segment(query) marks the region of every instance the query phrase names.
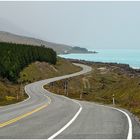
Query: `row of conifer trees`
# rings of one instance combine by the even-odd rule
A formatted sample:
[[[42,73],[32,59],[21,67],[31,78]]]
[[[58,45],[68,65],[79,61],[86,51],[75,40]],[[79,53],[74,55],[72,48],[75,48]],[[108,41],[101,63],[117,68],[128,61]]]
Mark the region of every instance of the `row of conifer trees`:
[[[0,75],[1,77],[9,79],[11,81],[16,81],[18,78],[20,72],[23,68],[27,66],[31,63],[37,61],[44,61],[53,64],[55,64],[57,60],[57,56],[55,51],[52,51],[54,50],[50,48],[46,48],[43,46],[38,46],[28,45],[20,44],[10,43],[0,42]]]

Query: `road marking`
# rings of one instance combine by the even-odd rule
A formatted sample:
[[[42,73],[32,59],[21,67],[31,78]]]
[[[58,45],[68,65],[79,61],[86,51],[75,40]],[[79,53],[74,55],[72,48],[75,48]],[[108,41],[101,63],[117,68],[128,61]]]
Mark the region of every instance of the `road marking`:
[[[80,103],[74,100],[70,99],[71,100],[79,105],[80,107],[78,111],[70,121],[58,131],[54,134],[48,138],[48,140],[52,140],[53,139],[61,133],[67,128],[74,122],[81,112],[82,111],[82,107]],[[61,96],[64,97],[65,99],[65,96]],[[66,98],[67,98],[67,97],[66,96]]]
[[[51,102],[51,98],[49,96],[45,95],[43,96],[47,97],[49,101],[48,102],[49,105]]]
[[[49,101],[48,104],[47,104],[44,105],[32,111],[20,116],[13,119],[7,121],[3,123],[0,123],[0,128],[8,125],[18,121],[18,120],[22,120],[21,119],[26,117],[44,108],[48,106],[49,103],[50,105],[51,100],[49,96],[48,98],[47,94],[46,96],[49,100]],[[61,79],[57,79],[59,80],[64,79],[70,77],[72,77],[80,75],[85,73],[84,70],[84,68],[82,71],[72,74],[64,76],[65,77],[64,78],[60,78],[60,77],[64,77],[62,76],[58,77],[59,78]],[[82,108],[81,106],[78,112],[77,112],[71,121],[73,121],[71,123],[77,118],[80,113],[82,109]],[[25,89],[25,91],[28,95],[30,97],[25,100],[21,102],[25,102],[31,98],[29,94],[27,92],[26,86],[27,86],[26,84]],[[87,71],[91,71],[92,68],[88,66],[85,66],[91,68]],[[74,64],[76,65],[81,66],[81,64]],[[46,85],[47,84],[50,83],[50,82],[47,83],[46,81]],[[16,104],[18,104],[22,103],[20,102],[18,103]],[[43,87],[45,84],[43,85],[41,86]],[[51,81],[51,83],[52,82],[54,81]],[[47,80],[49,80],[48,78]],[[53,80],[55,81],[57,80]]]
[[[49,100],[49,102],[40,107],[39,107],[35,109],[30,112],[26,113],[22,115],[12,119],[2,123],[0,123],[0,128],[1,128],[8,125],[16,122],[26,117],[31,115],[32,114],[37,112],[43,109],[48,106],[49,103],[50,105],[51,101],[50,96],[49,98],[46,94],[45,97],[47,97]]]
[[[113,109],[118,111],[124,114],[127,118],[129,127],[128,131],[127,140],[132,140],[132,122],[130,116],[124,111],[123,111],[120,109],[113,107],[102,105],[94,104],[97,106],[103,106],[104,107]]]
[[[110,107],[116,110],[121,112],[122,113],[127,117],[128,121],[129,128],[128,131],[127,140],[132,140],[132,123],[131,119],[127,113],[126,112],[116,108]]]

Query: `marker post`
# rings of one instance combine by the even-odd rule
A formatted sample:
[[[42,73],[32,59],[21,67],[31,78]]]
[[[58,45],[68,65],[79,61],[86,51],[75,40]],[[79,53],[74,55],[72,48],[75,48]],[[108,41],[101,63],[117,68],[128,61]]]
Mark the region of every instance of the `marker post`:
[[[114,94],[112,96],[113,98],[112,99],[113,105],[115,105],[115,101]]]

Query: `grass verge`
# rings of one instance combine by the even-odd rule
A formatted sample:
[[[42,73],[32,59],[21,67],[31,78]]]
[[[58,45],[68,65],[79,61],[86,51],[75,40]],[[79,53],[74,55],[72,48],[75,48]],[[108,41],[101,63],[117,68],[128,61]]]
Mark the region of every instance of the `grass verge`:
[[[28,97],[26,93],[25,95],[24,88],[24,86],[29,83],[34,82],[40,80],[49,78],[59,76],[76,72],[81,70],[81,68],[74,65],[69,61],[61,58],[58,58],[56,65],[51,65],[45,62],[36,62],[31,64],[27,67],[23,69],[24,70],[20,72],[20,76],[17,84],[14,84],[10,82],[7,80],[1,79],[0,82],[0,106],[2,106],[6,105],[11,104],[22,101]]]
[[[123,69],[119,67],[119,65],[114,66],[103,64],[93,64],[91,65],[93,69],[91,73],[86,75],[83,75],[69,79],[68,78],[67,91],[65,88],[65,80],[58,81],[52,84],[48,85],[45,86],[45,88],[57,94],[68,96],[68,97],[76,99],[89,101],[102,103],[105,104],[112,104],[112,99],[114,95],[116,107],[117,106],[122,107],[128,110],[140,118],[140,77],[137,75],[128,73]]]

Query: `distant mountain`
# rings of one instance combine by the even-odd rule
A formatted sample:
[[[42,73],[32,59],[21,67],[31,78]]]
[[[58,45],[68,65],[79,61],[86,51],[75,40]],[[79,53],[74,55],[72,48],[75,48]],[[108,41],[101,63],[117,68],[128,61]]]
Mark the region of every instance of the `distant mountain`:
[[[51,48],[59,54],[75,53],[93,53],[89,51],[87,49],[78,47],[74,47],[67,45],[55,43],[49,42],[42,40],[34,38],[28,37],[23,36],[14,34],[8,32],[2,31],[0,31],[0,42],[8,42],[20,44],[38,45],[39,46],[44,45],[46,47]]]
[[[73,48],[67,52],[70,53],[98,53],[94,51],[95,52],[89,51],[87,50],[89,49],[79,47],[77,46],[73,46],[75,47],[71,47]]]

